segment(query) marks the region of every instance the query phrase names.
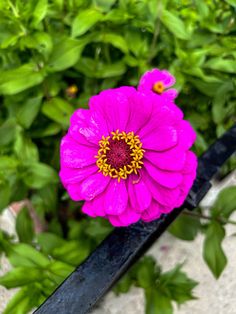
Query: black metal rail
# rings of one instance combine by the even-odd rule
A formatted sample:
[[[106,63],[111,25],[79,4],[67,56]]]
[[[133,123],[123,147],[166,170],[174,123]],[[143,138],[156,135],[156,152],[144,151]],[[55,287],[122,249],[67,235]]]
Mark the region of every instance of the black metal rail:
[[[192,209],[196,207],[210,188],[211,184],[210,181],[224,163],[236,150],[236,125],[235,125],[219,139],[199,158],[197,176],[193,186],[185,202],[184,206],[177,208],[170,213],[162,216],[161,218],[149,223],[144,223],[140,222],[125,228],[116,228],[101,244],[57,289],[34,313],[37,314],[84,314],[90,312],[93,307],[100,299],[127,270],[150,246],[167,228],[176,218],[184,208]]]

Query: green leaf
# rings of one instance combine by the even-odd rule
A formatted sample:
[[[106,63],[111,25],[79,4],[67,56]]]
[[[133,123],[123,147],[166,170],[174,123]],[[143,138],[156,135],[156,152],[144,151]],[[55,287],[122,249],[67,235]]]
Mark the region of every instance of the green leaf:
[[[36,3],[36,5],[32,14],[32,19],[31,26],[36,27],[37,27],[39,23],[43,20],[46,15],[47,11],[48,4],[48,0],[38,0]]]
[[[33,39],[35,42],[35,48],[46,57],[47,60],[49,56],[52,51],[53,47],[52,37],[47,33],[45,32],[37,32],[32,34]]]
[[[47,232],[45,232],[37,235],[37,241],[40,246],[42,251],[47,254],[52,254],[53,250],[57,247],[61,247],[61,246],[66,244],[66,241],[55,234]]]
[[[37,162],[39,159],[38,149],[36,145],[32,142],[30,138],[28,138],[21,132],[19,132],[16,137],[16,140],[14,144],[14,150],[18,159],[23,161],[24,162]]]
[[[223,122],[226,117],[228,113],[225,105],[227,101],[230,96],[230,92],[234,91],[234,84],[230,81],[225,81],[227,82],[223,83],[221,87],[216,91],[212,106],[212,111],[213,121],[217,124]]]
[[[32,188],[39,189],[49,184],[53,184],[58,182],[58,176],[56,172],[53,168],[46,164],[42,163],[31,163],[26,165],[26,167],[25,171],[23,175],[23,180],[27,186],[31,187]]]
[[[204,18],[206,18],[209,14],[210,11],[209,8],[208,4],[203,0],[199,0],[194,3],[196,6],[200,16]]]
[[[20,242],[31,243],[33,239],[34,235],[34,225],[31,217],[27,208],[25,206],[18,214],[16,220],[16,229]]]
[[[0,211],[4,209],[9,205],[10,201],[11,192],[11,188],[8,182],[3,182],[5,183],[0,183]]]
[[[72,23],[72,37],[76,37],[81,35],[87,32],[90,28],[103,19],[103,14],[102,14],[98,11],[94,9],[87,9],[85,10],[78,13],[80,14],[77,15]]]
[[[60,98],[56,97],[47,101],[43,104],[42,111],[47,117],[56,122],[62,125],[63,128],[67,129],[69,125],[70,118],[73,112],[74,112],[74,108],[67,102]]]
[[[9,289],[9,288],[13,288],[21,286],[30,284],[30,283],[38,281],[40,277],[42,280],[42,274],[43,276],[41,269],[26,267],[17,267],[12,270],[5,275],[1,277],[0,278],[0,285],[2,285]]]
[[[236,71],[236,60],[232,60],[224,59],[220,57],[215,57],[217,58],[212,58],[205,63],[204,66],[206,68],[210,68],[210,69],[224,72],[231,73],[235,73]]]
[[[76,266],[82,262],[88,256],[89,252],[89,248],[86,242],[82,243],[83,242],[79,243],[76,241],[67,241],[63,246],[57,247],[53,250],[52,255],[54,258],[73,266]]]
[[[115,24],[125,24],[123,23],[134,18],[134,15],[130,14],[126,11],[119,8],[117,8],[110,10],[104,17],[104,21],[109,21]]]
[[[31,296],[30,296],[28,287],[23,287],[25,288],[21,288],[11,299],[8,303],[3,313],[4,314],[19,314],[28,313],[28,311],[32,308],[28,305],[31,303]]]
[[[16,132],[16,123],[14,119],[7,119],[0,127],[0,146],[8,145],[10,143],[14,140]]]
[[[94,0],[94,2],[96,5],[97,6],[103,10],[103,11],[107,11],[115,4],[116,0]]]
[[[147,289],[149,290],[145,290],[146,306],[146,314],[173,314],[173,308],[171,303],[171,299],[167,296],[163,294],[159,291],[154,289]]]
[[[65,37],[55,44],[51,55],[48,62],[48,67],[49,71],[54,72],[61,71],[66,69],[74,65],[78,60],[87,42],[87,40],[76,40],[71,38],[67,38]]]
[[[127,43],[123,37],[122,36],[115,33],[111,33],[105,32],[107,33],[98,33],[94,40],[94,41],[99,42],[108,43],[120,50],[125,54],[129,52],[129,49]]]
[[[103,219],[101,219],[97,218],[99,219],[90,219],[86,221],[85,233],[90,237],[91,237],[99,241],[99,242],[103,240],[112,230],[112,228],[111,224],[107,223],[107,221]],[[76,234],[74,238],[73,235],[77,228],[76,227],[80,228],[81,227],[81,223],[74,222],[74,228],[75,230],[73,230],[73,225],[71,222],[70,227],[70,232],[68,236],[72,239],[77,239],[77,235]]]
[[[137,275],[138,285],[143,288],[148,288],[154,285],[155,283],[155,264],[153,260],[144,259],[139,265],[137,271]]]
[[[181,39],[186,40],[190,39],[190,34],[187,30],[185,25],[181,19],[178,16],[171,12],[166,10],[163,10],[161,15],[160,18],[162,22],[170,32],[174,34],[177,38]]]
[[[48,60],[48,58],[51,52],[53,47],[53,43],[52,38],[48,33],[38,31],[40,32],[36,32],[30,33],[20,39],[20,43],[22,47],[30,49],[36,50],[41,54],[44,56],[45,60]],[[44,65],[44,62],[40,59],[39,64],[40,66]]]
[[[37,115],[40,109],[41,102],[42,100],[42,95],[27,99],[26,102],[21,105],[19,110],[17,114],[17,119],[20,124],[25,128],[27,129],[31,126]]]
[[[11,156],[0,156],[0,172],[6,172],[4,171],[9,172],[13,171],[15,172],[17,167],[19,163],[19,162],[15,157]]]
[[[27,244],[22,243],[18,243],[18,244],[11,245],[10,247],[6,249],[7,256],[9,259],[12,265],[16,267],[20,266],[25,267],[32,267],[47,268],[50,262],[49,259],[40,252],[31,246]]]
[[[37,65],[32,63],[28,63],[28,64],[23,65],[15,69],[4,71],[1,73],[0,82],[0,94],[9,95],[15,94],[25,90],[33,86],[40,84],[43,80],[45,75],[43,71],[39,69]]]
[[[57,185],[55,184],[49,184],[34,193],[31,199],[33,204],[37,209],[37,213],[42,215],[43,218],[45,213],[56,214],[58,209],[58,200]]]
[[[225,235],[225,231],[223,227],[217,222],[216,221],[212,221],[209,225],[206,232],[206,235],[203,247],[203,257],[208,266],[215,277],[215,278],[219,278],[227,263],[227,259],[222,248],[221,244],[223,240]]]
[[[201,225],[199,219],[182,214],[172,223],[168,229],[169,232],[173,235],[183,240],[190,241],[194,240],[198,232]]]
[[[149,54],[150,54],[148,44],[147,38],[143,37],[141,33],[139,33],[134,30],[130,30],[125,33],[125,38],[128,46],[130,50],[137,58],[148,58]],[[129,57],[131,56],[126,56]]]
[[[184,303],[189,300],[195,299],[195,298],[192,294],[192,290],[195,288],[198,283],[190,278],[182,271],[181,272],[182,264],[179,264],[171,270],[161,275],[160,280],[160,285],[163,290],[170,298],[180,304]]]
[[[41,129],[32,131],[31,136],[33,138],[42,138],[55,135],[59,133],[61,130],[61,126],[59,124],[55,123],[51,123]]]
[[[223,217],[227,219],[228,219],[234,210],[236,210],[236,186],[232,186],[224,189],[220,192],[217,198],[217,199],[212,207],[212,210],[211,210],[213,217]]]
[[[123,276],[115,286],[114,288],[114,292],[117,294],[122,293],[127,293],[131,287],[133,283],[133,282],[130,276],[128,275],[130,274],[125,274],[127,275]]]
[[[57,276],[62,277],[62,279],[66,278],[74,269],[74,267],[65,263],[64,263],[60,261],[53,261],[49,266],[47,269],[49,271],[53,274]]]
[[[81,72],[88,77],[102,78],[106,78],[123,75],[126,70],[126,67],[123,61],[121,61],[115,62],[111,64],[107,64],[102,62],[98,62],[95,60],[91,58],[84,57],[76,64],[75,68],[80,72]]]
[[[234,7],[236,7],[236,0],[225,0],[227,3]]]
[[[214,97],[217,90],[221,87],[223,82],[222,81],[214,82],[205,82],[202,80],[196,79],[192,79],[191,77],[190,81],[200,92],[208,96],[213,97]]]

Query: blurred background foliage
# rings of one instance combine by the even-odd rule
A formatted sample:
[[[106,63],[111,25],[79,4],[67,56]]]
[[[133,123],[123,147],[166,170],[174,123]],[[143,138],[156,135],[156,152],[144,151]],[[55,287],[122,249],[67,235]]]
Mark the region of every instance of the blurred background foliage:
[[[81,204],[70,201],[58,180],[59,160],[59,144],[69,125],[70,114],[78,107],[86,108],[90,96],[104,89],[124,85],[137,85],[139,78],[146,70],[156,67],[168,69],[177,77],[176,87],[180,92],[177,102],[198,133],[198,139],[194,148],[198,155],[205,151],[212,142],[234,123],[236,116],[236,25],[235,21],[236,1],[232,0],[58,0],[0,0],[0,100],[0,210],[13,202],[27,200],[25,207],[17,217],[16,226],[19,242],[4,232],[0,233],[0,249],[9,259],[13,267],[11,271],[0,279],[0,284],[8,288],[21,287],[7,307],[4,314],[26,313],[41,303],[55,288],[97,245],[113,228],[103,219],[92,220],[83,216],[79,210]],[[191,290],[198,284],[184,274],[180,265],[164,274],[150,257],[144,257],[121,281],[116,288],[115,292],[126,292],[132,284],[144,288],[146,298],[146,313],[151,314],[173,313],[173,302],[180,304],[194,298]],[[171,226],[170,232],[181,239],[192,241],[199,231],[205,233],[204,258],[215,277],[219,277],[227,262],[221,243],[225,235],[224,228],[236,206],[236,188],[229,188],[222,192],[207,218],[203,219],[202,209],[197,209],[195,217],[184,214]],[[235,168],[235,160],[231,159],[224,168],[221,177]],[[41,233],[36,233],[32,213],[37,216],[41,229]]]

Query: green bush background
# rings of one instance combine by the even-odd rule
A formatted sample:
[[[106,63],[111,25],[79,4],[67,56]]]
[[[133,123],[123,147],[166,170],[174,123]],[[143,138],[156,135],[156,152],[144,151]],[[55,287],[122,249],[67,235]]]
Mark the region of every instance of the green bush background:
[[[8,288],[22,287],[6,308],[5,314],[26,313],[41,303],[55,288],[97,245],[111,231],[111,226],[102,219],[92,220],[83,216],[79,210],[80,204],[70,201],[58,179],[60,140],[68,128],[70,115],[78,107],[86,108],[89,97],[104,89],[124,85],[137,85],[139,78],[146,70],[156,67],[168,69],[177,77],[176,87],[180,92],[177,102],[198,133],[198,138],[194,148],[198,156],[219,136],[234,123],[236,115],[236,25],[235,20],[236,0],[194,0],[118,0],[0,0],[0,100],[0,209],[4,209],[9,203],[26,199],[30,205],[25,207],[17,217],[16,227],[20,242],[16,244],[13,238],[1,231],[0,250],[6,254],[14,269],[0,279],[0,283]],[[179,304],[193,298],[192,290],[197,283],[183,273],[180,265],[164,274],[150,257],[144,257],[116,287],[116,292],[126,292],[132,283],[144,288],[146,297],[146,313],[173,313],[173,300]],[[182,215],[170,230],[175,236],[185,240],[193,240],[198,232],[205,232],[204,257],[215,277],[219,277],[227,261],[221,246],[224,235],[224,227],[236,206],[235,188],[228,188],[219,197],[207,220],[200,223],[201,209],[197,209],[198,218]],[[45,229],[41,234],[35,234],[29,208],[34,209]],[[223,169],[223,175],[235,168],[235,160],[231,160]],[[69,88],[75,85],[79,92],[71,94]]]

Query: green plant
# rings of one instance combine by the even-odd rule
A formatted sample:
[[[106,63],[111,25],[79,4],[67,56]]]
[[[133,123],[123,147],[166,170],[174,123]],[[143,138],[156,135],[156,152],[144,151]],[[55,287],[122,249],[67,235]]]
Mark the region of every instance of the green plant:
[[[135,85],[143,72],[152,67],[167,68],[176,76],[180,95],[177,100],[199,135],[194,149],[199,154],[206,150],[210,143],[232,125],[236,115],[235,71],[236,67],[235,12],[236,4],[234,0],[220,1],[160,0],[38,0],[1,0],[0,5],[0,97],[1,101],[0,116],[0,210],[15,201],[26,199],[37,214],[46,233],[35,235],[31,217],[26,209],[17,217],[17,227],[20,243],[16,244],[5,234],[1,233],[1,247],[14,267],[12,272],[3,277],[0,282],[7,287],[23,286],[6,309],[5,313],[25,313],[40,303],[73,268],[78,262],[83,260],[98,243],[112,229],[103,221],[86,219],[79,211],[80,205],[69,200],[58,180],[59,160],[59,143],[68,126],[71,113],[78,107],[86,107],[89,97],[103,89],[127,84]],[[224,236],[224,226],[235,206],[235,198],[230,204],[226,201],[233,191],[228,191],[227,197],[221,196],[204,224],[198,220],[204,215],[200,209],[196,212],[197,218],[183,215],[172,225],[171,232],[181,238],[192,241],[200,230],[206,231],[205,250],[204,258],[215,276],[219,276],[227,261],[221,248],[221,242]],[[235,160],[231,159],[223,169],[222,176],[235,168]],[[158,313],[157,307],[151,312],[149,304],[153,298],[147,291],[147,313]],[[171,304],[159,296],[160,302],[171,313]],[[169,299],[177,301],[172,292],[165,292]],[[26,271],[31,274],[27,283],[23,275]],[[177,266],[175,276],[184,276]],[[195,284],[190,282],[188,295]],[[153,293],[159,293],[158,287]],[[144,261],[142,265],[149,265]]]

